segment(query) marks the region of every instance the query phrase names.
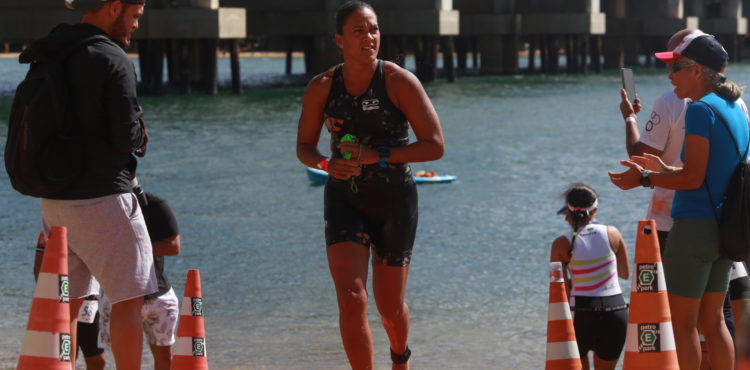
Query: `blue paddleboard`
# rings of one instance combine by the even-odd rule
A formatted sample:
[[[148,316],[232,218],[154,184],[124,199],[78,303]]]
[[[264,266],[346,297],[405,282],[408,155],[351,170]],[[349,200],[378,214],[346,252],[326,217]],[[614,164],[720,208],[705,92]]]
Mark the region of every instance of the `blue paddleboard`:
[[[440,175],[429,177],[415,176],[415,182],[419,184],[428,183],[449,183],[454,181],[457,179],[456,176],[450,175]],[[328,173],[322,170],[306,167],[307,171],[307,175],[310,181],[314,184],[322,184],[326,182],[328,178]]]

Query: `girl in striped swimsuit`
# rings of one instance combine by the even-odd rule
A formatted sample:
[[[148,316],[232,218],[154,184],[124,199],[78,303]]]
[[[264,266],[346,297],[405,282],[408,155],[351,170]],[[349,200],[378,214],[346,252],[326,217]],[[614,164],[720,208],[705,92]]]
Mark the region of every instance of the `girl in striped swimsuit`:
[[[627,307],[617,278],[627,279],[629,275],[627,251],[624,241],[619,231],[614,227],[595,223],[595,215],[598,207],[597,194],[591,187],[582,183],[574,183],[564,193],[566,204],[557,214],[565,214],[565,219],[572,228],[570,232],[555,239],[551,248],[551,261],[561,261],[568,272],[565,277],[570,297],[571,308],[574,312],[574,324],[577,342],[584,369],[589,369],[588,352],[594,351],[594,366],[595,370],[614,369],[624,346],[627,327]]]

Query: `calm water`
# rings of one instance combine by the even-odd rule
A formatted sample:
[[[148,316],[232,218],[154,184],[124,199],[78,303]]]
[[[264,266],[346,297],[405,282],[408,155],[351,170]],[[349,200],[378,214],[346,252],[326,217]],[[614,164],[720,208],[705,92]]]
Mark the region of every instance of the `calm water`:
[[[632,255],[636,221],[644,216],[649,193],[642,189],[623,192],[609,183],[606,171],[619,169],[618,160],[624,158],[624,127],[618,111],[620,75],[613,71],[601,75],[465,77],[452,84],[439,82],[426,87],[442,121],[446,142],[446,155],[439,162],[414,164],[413,168],[457,175],[460,181],[452,184],[420,186],[420,220],[407,296],[413,318],[409,343],[414,352],[413,367],[424,369],[447,368],[539,369],[544,365],[545,348],[548,252],[550,242],[567,227],[556,211],[562,202],[557,196],[571,182],[584,180],[600,192],[600,221],[620,227]],[[311,187],[295,154],[296,127],[303,87],[250,88],[242,95],[142,98],[152,140],[148,155],[139,165],[139,176],[145,188],[169,200],[179,220],[183,245],[181,256],[167,258],[167,270],[180,297],[186,269],[201,269],[210,364],[214,369],[281,368],[344,369],[348,367],[339,338],[335,297],[327,268],[322,225],[322,187]],[[33,290],[31,267],[34,241],[39,228],[38,201],[14,193],[4,171],[0,171],[0,267],[5,315],[0,316],[0,368],[13,368],[17,359]],[[662,71],[636,70],[637,89],[648,111],[654,98],[671,86]],[[369,306],[378,368],[389,368],[388,342],[371,301]],[[11,91],[24,72],[11,60],[0,60],[0,91]],[[283,59],[245,59],[244,72],[263,71],[268,76],[283,71]],[[749,66],[730,67],[729,76],[742,83],[750,80]],[[0,99],[0,116],[7,117],[9,100]],[[0,121],[0,142],[5,143],[6,121]],[[227,67],[222,65],[222,76],[228,76]],[[628,293],[630,283],[620,281]]]

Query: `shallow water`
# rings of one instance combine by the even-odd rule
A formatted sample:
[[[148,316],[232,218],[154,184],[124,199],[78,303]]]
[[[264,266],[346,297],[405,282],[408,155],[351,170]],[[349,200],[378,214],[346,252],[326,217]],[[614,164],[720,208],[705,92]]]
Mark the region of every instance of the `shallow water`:
[[[644,216],[649,194],[644,188],[623,192],[609,183],[606,171],[619,169],[618,160],[624,158],[624,127],[618,110],[620,74],[612,70],[600,75],[465,77],[455,83],[437,82],[426,87],[442,121],[446,143],[446,155],[439,162],[414,164],[413,168],[458,175],[457,183],[420,186],[420,220],[407,294],[412,317],[410,340],[414,368],[450,368],[537,369],[544,366],[549,243],[567,227],[556,211],[562,202],[557,195],[572,181],[586,181],[601,193],[599,220],[621,229],[632,256],[636,221]],[[322,187],[310,186],[293,148],[303,87],[249,88],[239,97],[224,91],[217,97],[201,95],[141,98],[152,139],[147,157],[139,164],[139,176],[145,188],[168,199],[179,221],[183,245],[181,256],[167,258],[167,271],[180,297],[186,269],[199,268],[202,276],[209,362],[215,369],[278,368],[344,369],[348,367],[339,339],[335,296],[327,269],[322,228]],[[0,318],[0,368],[13,368],[19,352],[33,290],[31,267],[34,240],[39,228],[38,201],[14,193],[3,170],[0,174],[0,268],[6,314]],[[651,102],[671,85],[661,70],[637,69],[636,86],[648,112]],[[389,368],[388,342],[371,301],[369,308],[378,368]],[[19,81],[24,71],[11,60],[0,60],[0,92]],[[741,83],[750,80],[750,66],[731,66],[728,75]],[[271,74],[283,71],[283,59],[244,61],[264,66]],[[0,116],[7,118],[9,99],[0,100]],[[0,121],[0,142],[5,143],[6,121]],[[621,282],[626,293],[630,282]]]

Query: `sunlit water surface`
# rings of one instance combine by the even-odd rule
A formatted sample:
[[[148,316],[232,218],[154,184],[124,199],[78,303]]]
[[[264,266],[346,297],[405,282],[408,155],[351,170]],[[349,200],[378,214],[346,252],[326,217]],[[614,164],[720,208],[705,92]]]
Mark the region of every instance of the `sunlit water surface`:
[[[619,170],[618,160],[624,158],[624,126],[618,110],[620,74],[612,70],[600,75],[465,77],[454,83],[436,82],[426,88],[441,119],[446,143],[445,157],[438,162],[413,164],[413,168],[457,175],[460,180],[453,184],[420,186],[420,220],[407,294],[411,315],[410,343],[414,369],[539,369],[544,365],[548,282],[549,243],[567,228],[562,218],[554,213],[563,204],[558,195],[570,182],[585,181],[601,193],[599,219],[622,230],[632,258],[636,221],[644,216],[649,193],[641,188],[623,193],[608,182],[607,170]],[[322,219],[322,187],[312,187],[295,155],[296,129],[303,87],[258,87],[265,84],[285,85],[282,59],[243,59],[245,82],[251,84],[240,97],[223,90],[219,96],[194,95],[141,98],[152,139],[147,157],[139,163],[139,176],[145,188],[168,199],[178,217],[183,245],[181,256],[167,258],[167,271],[180,297],[186,269],[201,269],[209,361],[215,369],[279,368],[344,369],[348,366],[339,338],[335,296],[326,263]],[[0,318],[0,368],[14,368],[19,353],[34,287],[31,271],[33,243],[40,226],[37,200],[16,194],[10,186],[5,172],[0,170],[0,275],[5,313]],[[671,86],[662,70],[636,69],[637,90],[648,112],[654,99]],[[10,94],[26,69],[9,58],[0,60],[0,116],[8,117]],[[388,344],[372,302],[368,305],[378,368],[389,368]],[[738,82],[750,81],[750,67],[739,65],[727,71]],[[221,81],[228,81],[228,67],[225,60],[220,66]],[[0,121],[0,139],[4,146],[7,121]],[[327,134],[322,135],[321,148],[326,151]],[[628,295],[630,283],[620,281]],[[143,362],[151,366],[147,349]],[[296,60],[295,69],[301,72],[301,61]]]

